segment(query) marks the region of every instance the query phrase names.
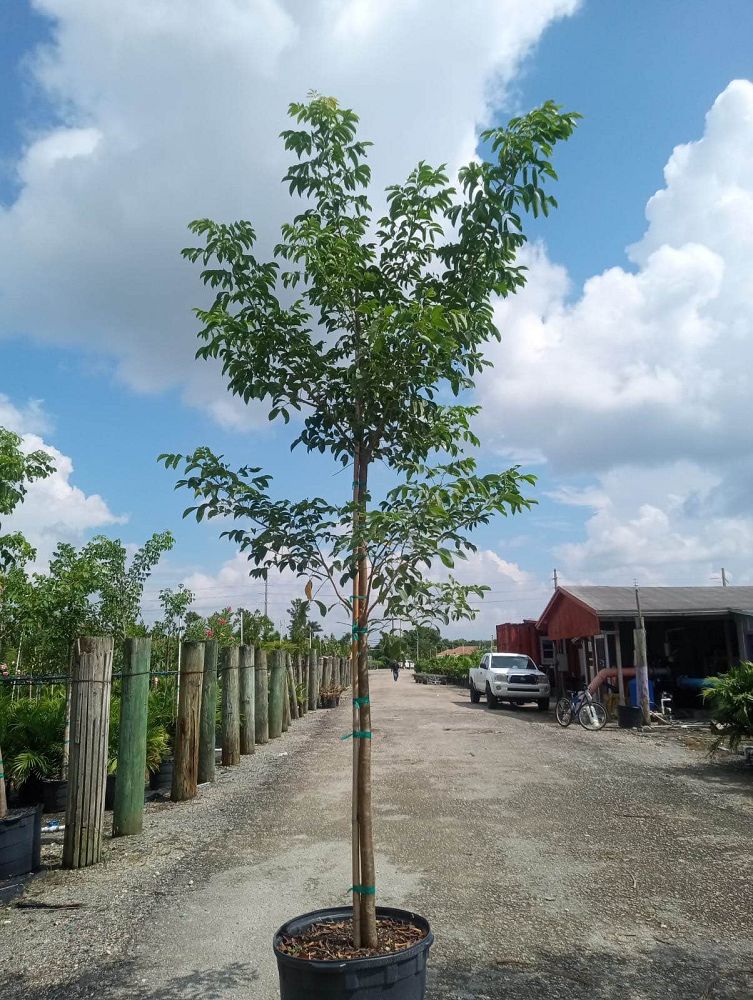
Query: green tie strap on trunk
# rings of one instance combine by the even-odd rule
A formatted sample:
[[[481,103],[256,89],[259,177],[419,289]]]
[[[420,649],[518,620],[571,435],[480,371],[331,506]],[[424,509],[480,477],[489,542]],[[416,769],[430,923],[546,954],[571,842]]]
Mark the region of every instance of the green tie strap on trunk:
[[[352,635],[357,636],[364,635],[368,633],[368,628],[359,626],[355,624],[352,628]]]
[[[356,885],[349,888],[348,892],[352,892],[356,894],[363,895],[375,895],[376,891],[375,886]]]
[[[353,698],[353,706],[358,707],[364,706],[370,704],[369,696],[365,696],[363,697],[357,697]]]
[[[350,733],[347,733],[339,738],[344,741],[351,738],[358,739],[371,739],[372,735],[371,731],[359,731],[355,730]]]

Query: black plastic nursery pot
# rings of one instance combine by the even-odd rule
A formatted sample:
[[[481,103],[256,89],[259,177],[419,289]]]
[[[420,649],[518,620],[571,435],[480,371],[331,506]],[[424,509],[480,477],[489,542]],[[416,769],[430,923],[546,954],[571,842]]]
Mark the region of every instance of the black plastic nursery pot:
[[[26,874],[37,870],[41,865],[41,804],[33,807],[11,810],[5,818],[0,820],[0,880]]]
[[[158,770],[150,773],[149,786],[152,791],[169,791],[172,785],[173,769],[173,759],[162,760]]]
[[[314,911],[292,919],[282,926],[274,936],[273,944],[278,966],[281,1000],[386,1000],[424,1000],[426,987],[426,967],[433,936],[428,922],[418,914],[390,907],[377,907],[377,916],[398,920],[425,930],[425,937],[408,949],[387,955],[338,961],[320,961],[294,957],[281,951],[279,947],[282,938],[301,934],[314,923],[342,921],[351,918],[352,907],[339,907]]]
[[[63,812],[66,807],[68,781],[60,779],[45,779],[42,779],[43,808],[45,813]]]
[[[618,709],[618,724],[620,728],[637,728],[642,726],[643,722],[642,712],[641,708],[629,705],[625,706],[619,704]]]
[[[111,812],[114,808],[116,783],[116,774],[108,774],[106,778],[105,797],[105,809]]]

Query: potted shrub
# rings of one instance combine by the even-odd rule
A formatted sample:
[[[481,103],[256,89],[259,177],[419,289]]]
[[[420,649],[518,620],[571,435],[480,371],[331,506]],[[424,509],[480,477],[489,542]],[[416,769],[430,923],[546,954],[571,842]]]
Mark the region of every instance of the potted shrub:
[[[295,418],[293,445],[328,454],[352,472],[352,491],[338,504],[320,497],[291,500],[272,494],[270,476],[252,465],[235,470],[208,448],[160,457],[168,468],[184,467],[178,487],[187,487],[195,501],[184,514],[221,519],[232,525],[222,533],[248,555],[251,576],[265,579],[270,570],[291,571],[310,581],[306,595],[313,600],[313,586],[325,585],[353,622],[353,905],[299,916],[280,929],[274,940],[283,998],[422,997],[431,933],[426,921],[415,913],[377,907],[371,800],[371,722],[367,634],[379,621],[444,622],[475,617],[473,603],[488,587],[460,584],[449,574],[436,583],[426,575],[433,565],[448,567],[474,549],[468,533],[498,513],[518,513],[532,504],[521,492],[535,481],[517,468],[480,475],[467,449],[478,443],[470,426],[477,409],[446,401],[473,388],[475,375],[487,364],[482,352],[486,341],[497,336],[491,296],[512,294],[526,280],[515,256],[524,243],[522,212],[545,213],[556,203],[542,185],[555,175],[550,160],[553,144],[571,135],[577,115],[561,113],[551,102],[482,136],[492,160],[475,160],[460,170],[455,188],[443,169],[420,163],[404,183],[387,188],[385,217],[373,220],[365,189],[369,185],[368,144],[357,138],[358,117],[331,98],[314,95],[305,103],[290,106],[294,127],[283,133],[284,145],[297,158],[284,178],[292,195],[302,200],[300,213],[283,228],[272,262],[255,257],[256,233],[248,221],[222,225],[203,218],[189,226],[201,245],[184,250],[185,258],[203,264],[202,281],[216,292],[212,306],[196,311],[202,325],[198,357],[220,359],[232,393],[245,401],[267,401],[270,420]],[[392,487],[375,499],[370,491],[370,469],[385,465]],[[323,615],[329,606],[314,600]]]
[[[340,696],[345,689],[337,685],[320,689],[320,704],[321,708],[333,708],[338,706],[340,701]]]
[[[149,786],[154,791],[166,792],[171,789],[173,772],[173,750],[175,730],[175,683],[159,677],[157,686],[150,689],[148,713],[148,733],[153,732],[153,744],[150,754],[149,736],[147,746],[147,768],[149,775]]]
[[[41,838],[41,804],[12,809],[8,809],[5,767],[8,767],[8,776],[15,775],[15,780],[23,782],[32,776],[39,776],[54,764],[36,749],[19,751],[13,744],[13,737],[18,738],[24,727],[18,724],[22,717],[29,721],[29,705],[11,701],[4,697],[0,717],[0,880],[29,873],[40,867]],[[10,746],[14,757],[7,757],[4,765],[2,753],[2,746]]]
[[[15,700],[5,697],[0,708],[0,736],[5,754],[5,773],[16,791],[20,802],[24,804],[43,802],[45,811],[62,811],[65,807],[67,782],[61,778],[65,721],[65,696],[50,691],[38,698],[19,697]]]
[[[744,743],[753,742],[753,662],[743,661],[729,669],[727,673],[706,679],[708,685],[703,691],[703,699],[710,705],[717,734],[712,742],[712,753],[724,745],[736,750]]]

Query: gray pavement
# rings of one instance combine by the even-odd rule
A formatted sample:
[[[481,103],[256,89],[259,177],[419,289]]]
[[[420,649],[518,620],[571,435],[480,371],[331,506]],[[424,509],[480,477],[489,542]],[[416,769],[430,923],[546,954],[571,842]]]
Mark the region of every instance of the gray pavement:
[[[656,739],[609,728],[599,733],[557,727],[550,714],[470,705],[466,690],[415,685],[408,673],[395,684],[387,673],[372,675],[378,901],[414,909],[429,917],[435,934],[428,995],[433,1000],[566,998],[570,1000],[749,1000],[753,995],[753,778],[739,766],[716,763],[668,738]],[[110,893],[118,896],[120,871],[129,871],[130,887],[119,907],[105,908],[102,874],[57,873],[34,890],[40,900],[69,891],[91,901],[92,916],[62,927],[36,914],[10,918],[13,931],[31,941],[46,932],[45,951],[65,932],[71,957],[59,959],[53,975],[21,967],[22,979],[4,997],[212,1000],[272,1000],[278,996],[271,941],[275,928],[291,915],[345,901],[349,878],[350,745],[338,737],[350,728],[348,706],[316,713],[295,724],[292,732],[228,773],[193,806],[166,806],[166,822],[176,823],[176,857],[154,856],[148,827],[143,843],[143,880],[116,843],[109,867]],[[30,951],[17,936],[16,958],[28,963]],[[88,934],[88,950],[75,950]]]

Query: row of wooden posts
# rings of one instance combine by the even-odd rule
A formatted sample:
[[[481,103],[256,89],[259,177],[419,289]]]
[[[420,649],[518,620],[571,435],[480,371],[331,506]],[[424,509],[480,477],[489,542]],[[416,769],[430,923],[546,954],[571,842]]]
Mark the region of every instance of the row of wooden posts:
[[[350,685],[350,661],[343,657],[268,651],[248,645],[218,648],[216,640],[183,643],[178,678],[178,700],[173,753],[172,801],[182,801],[196,797],[198,784],[215,780],[216,711],[218,691],[221,687],[221,763],[226,766],[239,765],[241,756],[255,753],[255,747],[282,736],[292,721],[321,705],[321,694]],[[98,863],[101,857],[108,751],[113,639],[97,637],[78,640],[71,678],[70,754],[63,859],[63,867],[78,868]],[[125,641],[122,677],[118,759],[113,816],[113,836],[132,835],[142,832],[151,644],[150,638],[134,638]]]

